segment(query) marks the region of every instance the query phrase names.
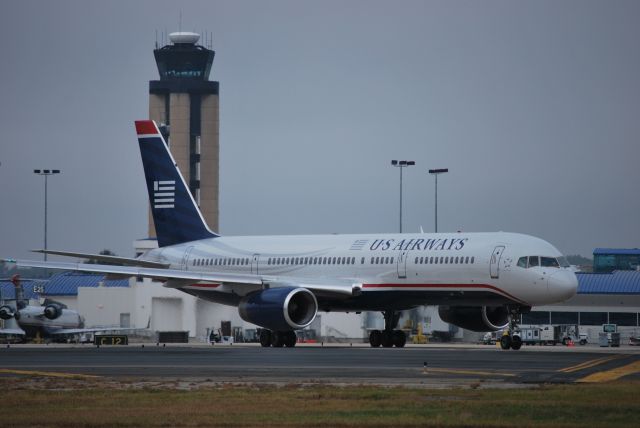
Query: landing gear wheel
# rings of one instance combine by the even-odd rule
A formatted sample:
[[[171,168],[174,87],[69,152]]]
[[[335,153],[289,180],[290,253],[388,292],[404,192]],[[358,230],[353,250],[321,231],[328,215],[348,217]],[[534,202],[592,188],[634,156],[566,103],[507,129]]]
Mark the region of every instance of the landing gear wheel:
[[[511,346],[511,337],[508,335],[503,335],[500,339],[500,343],[501,349],[506,350],[508,350]]]
[[[370,333],[369,340],[371,347],[378,347],[381,345],[382,335],[381,331],[377,330],[372,330]]]
[[[519,350],[520,349],[522,345],[522,341],[520,336],[519,336],[516,335],[511,338],[511,349],[515,350]]]
[[[285,346],[290,348],[295,346],[297,342],[297,336],[295,332],[296,331],[286,331],[288,332],[284,332],[284,344]]]
[[[271,340],[272,332],[268,330],[264,329],[260,331],[260,336],[259,340],[262,347],[270,347],[271,345]]]
[[[284,346],[284,332],[273,332],[271,336],[271,345],[275,348],[279,348]]]
[[[385,331],[382,331],[381,339],[381,343],[383,347],[388,348],[393,347],[394,343],[393,331],[383,330]]]
[[[403,330],[394,330],[393,333],[393,343],[395,347],[401,348],[405,346],[406,342],[406,336]]]

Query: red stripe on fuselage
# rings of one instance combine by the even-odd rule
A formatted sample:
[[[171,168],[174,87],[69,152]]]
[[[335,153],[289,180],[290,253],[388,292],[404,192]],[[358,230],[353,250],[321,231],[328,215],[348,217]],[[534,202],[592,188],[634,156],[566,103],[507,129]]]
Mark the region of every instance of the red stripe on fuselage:
[[[396,283],[394,284],[363,284],[362,289],[371,288],[424,288],[428,289],[441,288],[477,288],[490,289],[502,294],[518,302],[526,303],[515,297],[509,293],[495,286],[487,284],[411,284],[413,283],[401,284]]]
[[[137,135],[142,135],[157,134],[157,131],[155,125],[152,121],[148,120],[146,121],[136,121],[135,124]]]
[[[222,284],[216,283],[202,284],[198,283],[196,284],[191,284],[187,287],[191,287],[210,288],[216,288],[220,286]]]

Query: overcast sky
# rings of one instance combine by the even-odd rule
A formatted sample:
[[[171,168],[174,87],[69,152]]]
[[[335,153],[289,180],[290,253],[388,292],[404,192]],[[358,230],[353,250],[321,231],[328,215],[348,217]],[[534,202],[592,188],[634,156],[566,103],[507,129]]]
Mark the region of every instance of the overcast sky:
[[[0,257],[40,258],[27,250],[43,246],[44,179],[33,174],[35,168],[60,168],[63,172],[49,180],[49,248],[93,252],[108,248],[123,256],[133,256],[132,240],[147,236],[147,198],[133,120],[148,118],[148,81],[159,79],[153,56],[156,33],[177,31],[182,10],[182,31],[211,32],[216,55],[210,79],[220,81],[220,232],[225,235],[335,233],[386,233],[398,231],[398,170],[390,166],[390,159],[413,159],[417,166],[404,170],[404,231],[434,231],[434,179],[426,173],[429,168],[450,168],[439,180],[439,231],[511,231],[535,235],[550,241],[566,254],[590,255],[594,247],[639,247],[640,239],[638,223],[640,171],[640,1],[320,1],[0,1],[0,183]]]

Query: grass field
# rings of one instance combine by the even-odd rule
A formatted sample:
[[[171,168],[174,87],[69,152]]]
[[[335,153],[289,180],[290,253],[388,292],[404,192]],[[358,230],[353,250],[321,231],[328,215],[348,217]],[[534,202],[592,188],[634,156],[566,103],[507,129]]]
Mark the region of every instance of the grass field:
[[[99,382],[78,382],[71,379],[49,379],[34,383],[21,377],[0,378],[0,388],[3,392],[0,407],[3,427],[26,426],[170,426],[259,426],[346,427],[473,426],[608,427],[639,426],[640,383],[621,382],[601,384],[549,385],[525,389],[420,389],[367,386],[340,387],[323,385],[315,386],[242,386],[224,385],[187,390],[167,389],[163,387],[101,386]]]

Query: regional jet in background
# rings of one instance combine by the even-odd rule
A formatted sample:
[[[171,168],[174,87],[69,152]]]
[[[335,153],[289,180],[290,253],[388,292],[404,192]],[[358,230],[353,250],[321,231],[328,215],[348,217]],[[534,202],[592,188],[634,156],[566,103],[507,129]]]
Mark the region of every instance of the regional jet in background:
[[[261,346],[296,346],[295,330],[309,326],[319,311],[341,311],[345,312],[380,311],[384,314],[385,328],[370,332],[369,341],[372,347],[403,347],[406,341],[405,332],[396,328],[401,311],[424,305],[439,305],[439,315],[445,321],[476,332],[508,328],[512,334],[516,331],[519,315],[534,306],[562,302],[576,294],[577,280],[561,253],[545,240],[526,235],[500,232],[490,233],[389,234],[222,237],[208,228],[157,126],[153,121],[146,120],[135,123],[159,248],[151,250],[135,259],[119,259],[120,266],[28,261],[17,261],[18,266],[41,267],[146,277],[164,281],[164,285],[209,301],[236,306],[242,319],[264,328],[260,336]],[[521,341],[517,334],[504,335],[501,345],[505,349],[520,349]],[[96,255],[47,251],[51,254],[92,257]]]
[[[90,333],[107,332],[115,332],[135,330],[144,330],[136,328],[106,327],[84,328],[85,319],[77,311],[69,309],[62,303],[49,299],[45,299],[43,304],[39,306],[29,304],[29,300],[24,297],[24,290],[19,275],[14,275],[11,280],[14,285],[15,299],[4,299],[0,308],[0,317],[5,323],[4,328],[0,329],[0,336],[9,340],[14,338],[23,341],[42,339],[44,340],[65,341]]]

